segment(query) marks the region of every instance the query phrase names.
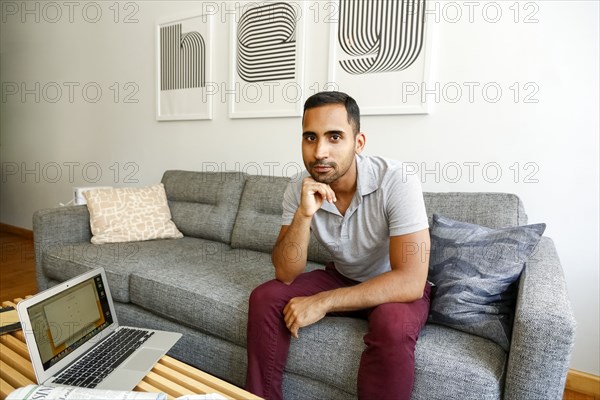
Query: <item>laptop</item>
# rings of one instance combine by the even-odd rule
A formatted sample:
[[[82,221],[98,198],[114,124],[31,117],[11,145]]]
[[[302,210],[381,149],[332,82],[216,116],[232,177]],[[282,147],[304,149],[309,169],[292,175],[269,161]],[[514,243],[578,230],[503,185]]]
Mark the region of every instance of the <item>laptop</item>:
[[[183,336],[179,333],[119,326],[104,269],[98,268],[55,286],[17,304],[18,312],[38,384],[53,386],[74,386],[113,390],[132,390],[153,367],[156,362]],[[100,356],[97,352],[105,352],[107,356]]]

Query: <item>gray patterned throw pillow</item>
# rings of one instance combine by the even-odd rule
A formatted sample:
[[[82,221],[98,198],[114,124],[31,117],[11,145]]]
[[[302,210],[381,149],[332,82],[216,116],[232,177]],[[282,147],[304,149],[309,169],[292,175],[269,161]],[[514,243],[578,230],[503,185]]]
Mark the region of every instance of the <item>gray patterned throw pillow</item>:
[[[538,224],[500,229],[493,229],[473,224],[456,221],[434,214],[431,232],[431,249],[428,279],[436,285],[433,289],[430,311],[429,321],[447,326],[492,340],[501,346],[505,351],[509,350],[518,279],[526,261],[531,255],[545,229],[546,224]]]

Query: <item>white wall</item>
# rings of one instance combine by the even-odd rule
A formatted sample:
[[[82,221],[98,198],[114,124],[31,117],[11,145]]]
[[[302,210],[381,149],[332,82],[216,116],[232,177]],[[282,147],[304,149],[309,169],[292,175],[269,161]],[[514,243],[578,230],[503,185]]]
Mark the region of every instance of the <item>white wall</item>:
[[[362,123],[368,139],[366,152],[414,162],[423,173],[423,186],[426,191],[484,191],[513,192],[522,197],[531,222],[547,222],[546,234],[554,239],[565,270],[569,292],[578,323],[578,337],[571,368],[599,374],[599,255],[598,251],[599,105],[598,3],[594,1],[474,2],[430,2],[428,20],[434,30],[430,89],[439,81],[440,88],[458,85],[464,89],[462,99],[452,104],[453,91],[434,102],[428,115],[364,116]],[[163,170],[176,168],[198,170],[211,163],[255,173],[286,175],[285,164],[300,165],[300,118],[229,120],[227,106],[217,95],[213,121],[163,122],[155,121],[154,32],[156,19],[203,9],[202,2],[139,1],[119,4],[120,16],[115,23],[114,3],[48,3],[29,1],[27,14],[22,2],[2,1],[1,43],[0,52],[2,89],[1,110],[1,222],[30,229],[32,211],[70,200],[72,186],[96,184],[119,186],[159,182]],[[328,80],[326,67],[328,26],[308,13],[306,82],[323,84]],[[214,82],[228,81],[229,31],[226,14],[215,15]],[[480,89],[489,82],[503,89],[498,102],[488,101]],[[82,95],[85,84],[100,86],[103,94],[95,104]],[[138,103],[124,103],[127,82],[139,90],[132,96]],[[478,82],[472,102],[464,82]],[[331,3],[310,4],[321,11],[320,20]],[[221,11],[233,5],[219,1],[209,4]],[[95,24],[83,18],[94,19],[97,7],[103,12]],[[492,24],[497,8],[503,12],[499,21]],[[118,101],[113,98],[115,81],[120,89]],[[537,103],[525,103],[525,96],[537,89],[530,99]],[[400,90],[398,82],[390,82],[390,90]],[[126,15],[138,22],[122,23]],[[521,92],[514,101],[516,81]],[[62,97],[57,97],[56,86],[62,87]],[[351,93],[360,103],[361,93]],[[11,94],[16,85],[20,93]],[[68,88],[74,87],[72,100]],[[91,88],[87,96],[96,96]]]

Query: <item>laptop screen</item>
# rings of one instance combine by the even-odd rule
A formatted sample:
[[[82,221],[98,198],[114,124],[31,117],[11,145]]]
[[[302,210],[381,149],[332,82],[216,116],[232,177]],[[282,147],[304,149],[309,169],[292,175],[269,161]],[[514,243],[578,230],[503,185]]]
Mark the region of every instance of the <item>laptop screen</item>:
[[[31,306],[28,310],[29,317],[44,370],[49,368],[83,344],[91,340],[99,333],[111,325],[113,321],[101,274],[99,274],[37,304]]]

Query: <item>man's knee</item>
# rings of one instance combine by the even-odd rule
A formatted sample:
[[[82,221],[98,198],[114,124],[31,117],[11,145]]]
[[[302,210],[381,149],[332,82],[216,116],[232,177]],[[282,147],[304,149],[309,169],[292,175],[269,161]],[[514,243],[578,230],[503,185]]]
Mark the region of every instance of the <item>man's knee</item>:
[[[285,290],[285,285],[279,281],[275,280],[271,280],[262,284],[254,289],[250,295],[249,300],[249,308],[258,308],[271,307],[281,303],[286,295]]]
[[[422,326],[423,317],[415,314],[409,305],[401,303],[391,303],[378,306],[371,314],[369,318],[369,328],[370,334],[377,338],[377,341],[397,345],[410,343],[415,344]]]

